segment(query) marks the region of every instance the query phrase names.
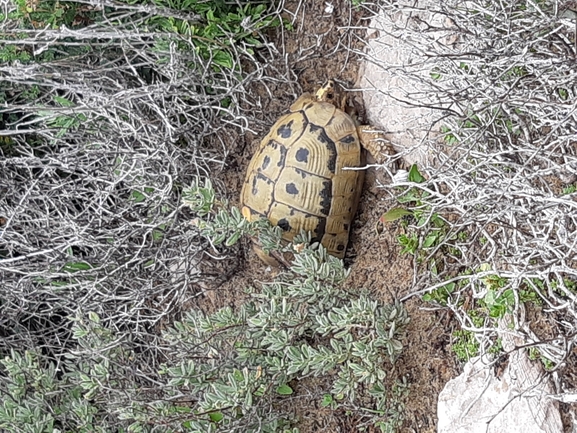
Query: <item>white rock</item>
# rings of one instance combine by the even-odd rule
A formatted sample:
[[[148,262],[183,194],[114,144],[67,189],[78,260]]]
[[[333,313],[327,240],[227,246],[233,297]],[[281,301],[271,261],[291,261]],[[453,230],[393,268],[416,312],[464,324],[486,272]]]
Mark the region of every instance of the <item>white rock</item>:
[[[435,138],[439,133],[440,127],[436,122],[445,114],[441,111],[428,108],[434,106],[438,108],[442,106],[431,89],[424,84],[423,78],[429,79],[433,66],[415,67],[424,63],[423,45],[413,39],[414,32],[404,32],[403,29],[414,28],[418,22],[426,22],[442,30],[447,20],[444,15],[431,13],[425,9],[436,4],[430,0],[397,0],[397,13],[389,15],[380,15],[373,19],[370,26],[373,33],[367,42],[366,57],[371,60],[363,64],[358,85],[363,91],[363,97],[369,122],[387,132],[387,137],[398,152],[402,152],[406,161],[410,164],[417,163],[423,167],[435,149],[428,149],[427,139]],[[427,32],[428,37],[441,39],[449,36],[450,28],[445,31]]]
[[[523,351],[512,353],[508,364],[500,378],[495,377],[492,367],[487,366],[479,357],[466,364],[464,373],[448,382],[439,396],[438,405],[438,433],[444,433],[562,433],[563,429],[556,402],[548,396],[553,392],[548,380],[534,380],[535,372],[542,379],[543,375],[537,364],[529,361]],[[533,371],[521,371],[529,366]]]

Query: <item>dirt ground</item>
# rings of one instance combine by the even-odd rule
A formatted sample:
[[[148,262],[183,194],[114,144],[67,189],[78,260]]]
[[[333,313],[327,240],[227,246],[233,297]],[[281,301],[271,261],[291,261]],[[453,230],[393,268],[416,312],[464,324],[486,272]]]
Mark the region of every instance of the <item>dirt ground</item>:
[[[295,31],[279,34],[276,45],[279,50],[285,50],[289,74],[294,74],[296,83],[270,80],[263,86],[256,85],[252,90],[255,94],[255,117],[260,117],[258,123],[249,125],[258,133],[235,138],[236,146],[230,156],[228,168],[222,175],[222,181],[232,203],[237,204],[246,168],[258,143],[258,136],[264,135],[277,117],[285,113],[301,86],[303,91],[312,91],[330,77],[351,88],[358,79],[359,61],[345,46],[362,49],[363,30],[343,30],[344,27],[362,28],[366,11],[352,9],[349,2],[333,0],[334,11],[327,13],[327,1],[314,1],[287,4],[287,19],[295,19]],[[410,393],[407,402],[404,432],[436,432],[436,403],[439,392],[449,379],[459,374],[459,367],[449,349],[450,319],[444,312],[424,311],[418,298],[405,303],[411,318],[404,342],[405,348],[390,377],[407,377],[410,384]],[[376,174],[372,168],[367,174],[357,217],[353,228],[345,262],[352,270],[348,285],[368,289],[378,298],[387,303],[399,298],[411,291],[413,278],[412,256],[401,255],[397,238],[403,227],[393,224],[378,233],[376,229],[379,217],[396,203],[384,191],[376,187]],[[355,417],[323,408],[319,405],[324,391],[321,383],[311,380],[295,385],[295,394],[291,401],[297,416],[304,421],[299,424],[300,432],[359,432]],[[238,301],[234,297],[239,288],[270,280],[270,275],[246,242],[239,252],[238,267],[229,271],[229,279],[217,289],[220,296],[212,297],[213,308]],[[358,96],[353,98],[355,107],[362,117],[363,112]],[[223,297],[228,292],[232,297]]]
[[[285,112],[301,91],[313,91],[330,77],[350,89],[358,82],[359,60],[347,47],[360,51],[363,47],[365,21],[370,14],[365,10],[352,8],[347,1],[312,0],[304,2],[287,2],[286,19],[293,23],[294,31],[279,31],[274,44],[280,52],[278,64],[269,65],[269,72],[260,83],[254,83],[248,96],[253,99],[246,108],[253,116],[249,127],[256,132],[231,137],[228,165],[221,177],[222,186],[233,205],[237,204],[246,168],[259,142],[277,118]],[[412,319],[403,342],[405,349],[389,375],[393,378],[407,377],[410,386],[405,411],[405,421],[401,432],[437,432],[437,397],[448,380],[461,374],[462,368],[450,348],[450,335],[458,325],[446,311],[433,311],[418,298],[412,298],[404,303]],[[347,285],[370,290],[377,298],[387,303],[400,298],[414,290],[412,256],[400,255],[401,249],[397,240],[403,229],[399,224],[392,224],[377,232],[378,217],[396,204],[383,189],[377,187],[376,178],[383,178],[371,168],[367,174],[357,216],[353,227],[345,261],[351,272]],[[287,404],[298,419],[302,420],[298,425],[301,432],[361,432],[359,419],[344,411],[332,411],[321,406],[322,395],[327,391],[327,384],[321,380],[309,379],[291,385],[295,392]],[[218,287],[218,296],[209,297],[213,308],[239,302],[239,288],[254,285],[261,281],[270,281],[271,275],[245,242],[238,252],[236,269],[227,269],[227,281]],[[571,360],[562,373],[571,385],[575,385],[575,361]],[[364,112],[359,95],[351,92],[348,98],[362,119]],[[566,428],[571,424],[566,407],[562,405]],[[369,428],[362,431],[376,431]]]

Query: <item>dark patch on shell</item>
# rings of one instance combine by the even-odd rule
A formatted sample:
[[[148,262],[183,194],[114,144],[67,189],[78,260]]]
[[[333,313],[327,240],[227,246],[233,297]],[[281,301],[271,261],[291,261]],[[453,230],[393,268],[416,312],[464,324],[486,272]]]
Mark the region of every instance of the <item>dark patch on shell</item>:
[[[300,192],[295,184],[296,183],[287,183],[285,187],[287,193],[291,195],[296,195]]]
[[[305,148],[300,148],[296,153],[295,157],[298,162],[308,163],[309,150]]]
[[[347,144],[351,144],[355,142],[356,141],[356,137],[354,135],[350,134],[344,137],[339,140],[342,143]]]
[[[332,197],[332,181],[328,180],[323,181],[323,188],[320,192],[321,202],[320,201],[321,207],[320,212],[324,215],[329,215],[331,207]]]
[[[311,240],[313,242],[321,242],[322,239],[325,233],[326,227],[326,218],[318,218],[318,223],[313,232],[313,236]]]
[[[330,171],[331,173],[335,173],[337,155],[335,143],[329,139],[327,136],[328,141],[326,144],[326,146],[329,151],[329,157],[327,161],[327,167]]]
[[[326,145],[327,145],[330,143],[334,148],[334,143],[328,136],[323,128],[320,128],[320,132],[319,132],[317,137],[320,142]]]
[[[294,122],[292,119],[288,124],[281,125],[277,130],[277,134],[284,139],[290,138],[292,134],[293,130],[292,131],[292,126]]]
[[[274,139],[270,139],[265,147],[271,147],[276,150],[280,145],[278,142],[274,141]]]
[[[271,161],[270,157],[267,155],[266,155],[263,160],[263,162],[261,166],[261,169],[264,170],[268,167]]]
[[[278,167],[283,167],[285,166],[286,158],[288,150],[285,146],[280,145],[279,147],[280,157],[279,155],[279,160],[277,164]]]
[[[312,123],[309,123],[309,129],[311,133],[317,132],[318,130],[322,129],[321,127]]]
[[[300,175],[302,179],[305,179],[310,173],[307,172],[301,169],[295,168],[295,172]]]
[[[282,218],[282,219],[278,221],[277,226],[278,226],[284,231],[289,231],[292,229],[288,220],[284,218]]]

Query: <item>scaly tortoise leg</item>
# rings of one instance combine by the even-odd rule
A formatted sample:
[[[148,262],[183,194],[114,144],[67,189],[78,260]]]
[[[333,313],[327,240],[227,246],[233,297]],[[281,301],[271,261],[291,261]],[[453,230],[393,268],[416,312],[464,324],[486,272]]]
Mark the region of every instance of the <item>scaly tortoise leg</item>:
[[[361,125],[357,127],[357,131],[361,144],[373,157],[378,165],[386,162],[388,158],[387,157],[395,154],[394,148],[386,137],[385,133],[377,128],[369,125]]]

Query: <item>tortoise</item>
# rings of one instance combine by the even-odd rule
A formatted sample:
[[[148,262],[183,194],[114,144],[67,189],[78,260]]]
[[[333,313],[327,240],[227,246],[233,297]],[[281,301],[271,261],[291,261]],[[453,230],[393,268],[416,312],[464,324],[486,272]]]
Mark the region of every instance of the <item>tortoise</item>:
[[[240,198],[242,214],[249,221],[264,218],[283,229],[283,241],[291,241],[302,230],[312,232],[312,242],[318,241],[326,248],[328,253],[342,259],[347,247],[351,225],[356,212],[365,173],[361,170],[345,170],[346,167],[355,168],[364,167],[364,147],[378,160],[381,151],[388,150],[372,127],[366,126],[357,126],[352,117],[345,112],[345,97],[340,97],[333,81],[329,80],[315,94],[305,93],[292,104],[287,114],[279,118],[270,131],[262,140],[248,167]],[[265,263],[278,266],[278,261],[264,253],[255,243],[255,251]]]

